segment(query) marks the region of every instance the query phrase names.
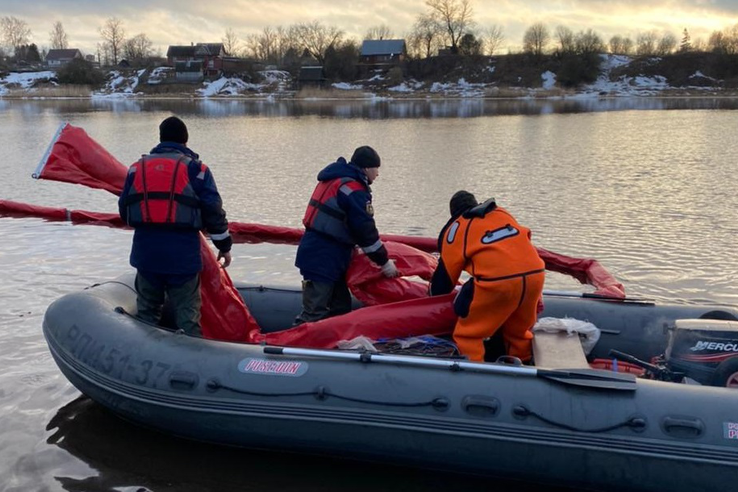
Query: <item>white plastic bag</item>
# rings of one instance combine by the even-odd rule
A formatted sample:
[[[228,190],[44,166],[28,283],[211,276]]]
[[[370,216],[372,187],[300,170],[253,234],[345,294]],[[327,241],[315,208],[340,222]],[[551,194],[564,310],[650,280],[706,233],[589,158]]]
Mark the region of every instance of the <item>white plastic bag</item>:
[[[358,336],[351,340],[342,340],[337,343],[337,346],[339,349],[350,350],[362,349],[366,351],[373,352],[378,352],[378,350],[374,347],[373,342],[370,338],[363,336]]]
[[[592,323],[571,318],[559,318],[545,317],[539,319],[532,329],[533,332],[540,331],[550,333],[566,332],[569,335],[575,335],[579,336],[584,352],[588,355],[592,350],[600,338],[600,330]]]

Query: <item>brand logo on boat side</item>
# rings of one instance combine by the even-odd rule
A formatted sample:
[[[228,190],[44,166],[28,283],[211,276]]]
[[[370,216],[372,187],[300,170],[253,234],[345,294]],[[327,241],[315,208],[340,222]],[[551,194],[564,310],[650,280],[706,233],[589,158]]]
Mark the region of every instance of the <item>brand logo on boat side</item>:
[[[247,358],[240,361],[238,367],[239,371],[243,373],[266,375],[297,377],[304,375],[308,369],[308,362],[284,361],[274,361],[263,359]]]
[[[715,351],[719,351],[738,352],[738,342],[731,342],[729,343],[719,342],[697,341],[695,345],[689,349],[692,351],[701,351],[706,350]]]
[[[738,423],[732,422],[724,422],[724,438],[734,440],[738,440]]]

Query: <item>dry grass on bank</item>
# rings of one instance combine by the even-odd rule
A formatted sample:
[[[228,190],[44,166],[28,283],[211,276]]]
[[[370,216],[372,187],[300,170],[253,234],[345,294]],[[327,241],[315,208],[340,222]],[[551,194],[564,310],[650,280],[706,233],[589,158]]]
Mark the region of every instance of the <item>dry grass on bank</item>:
[[[325,89],[313,87],[306,87],[299,90],[294,97],[297,99],[362,99],[367,97],[365,90],[349,90],[330,88]]]
[[[509,98],[521,98],[525,97],[542,98],[549,98],[562,97],[573,94],[574,91],[561,88],[541,89],[533,89],[514,87],[491,87],[484,90],[485,97],[490,98],[500,98],[504,99]]]
[[[31,90],[19,89],[11,90],[2,97],[7,98],[89,98],[93,89],[89,86],[63,85],[61,86],[48,86],[37,88]]]

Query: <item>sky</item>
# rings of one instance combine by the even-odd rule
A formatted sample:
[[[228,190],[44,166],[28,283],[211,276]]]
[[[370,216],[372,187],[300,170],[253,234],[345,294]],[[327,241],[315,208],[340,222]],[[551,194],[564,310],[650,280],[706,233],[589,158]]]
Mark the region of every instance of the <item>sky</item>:
[[[42,47],[49,46],[49,34],[55,21],[61,21],[68,36],[70,47],[80,49],[85,53],[93,53],[100,40],[99,30],[107,18],[116,17],[121,20],[127,37],[145,33],[164,55],[169,45],[195,42],[220,42],[229,28],[242,40],[266,27],[287,26],[295,23],[317,21],[340,28],[349,36],[360,40],[369,28],[380,25],[388,25],[397,38],[407,34],[418,16],[429,11],[423,0],[116,0],[0,0],[0,17],[13,16],[26,21],[32,32],[31,41]],[[681,40],[683,30],[687,28],[693,40],[700,38],[706,41],[711,33],[738,24],[738,0],[471,0],[477,29],[500,26],[504,34],[503,51],[519,49],[525,29],[537,22],[543,22],[553,32],[558,25],[563,25],[575,31],[594,29],[606,42],[613,35],[630,36],[634,41],[639,33],[655,30],[661,33],[668,31]]]

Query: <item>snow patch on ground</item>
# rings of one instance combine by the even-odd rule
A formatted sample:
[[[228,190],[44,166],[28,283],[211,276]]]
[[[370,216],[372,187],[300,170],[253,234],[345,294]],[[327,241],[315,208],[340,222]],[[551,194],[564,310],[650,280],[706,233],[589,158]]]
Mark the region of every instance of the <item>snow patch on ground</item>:
[[[468,83],[464,78],[460,78],[456,83],[444,83],[436,82],[428,89],[433,93],[442,93],[445,95],[463,97],[481,97],[485,95],[485,84]]]
[[[0,96],[6,94],[12,89],[22,89],[28,91],[32,91],[34,85],[38,82],[45,82],[56,78],[56,73],[52,71],[44,71],[40,72],[32,72],[22,73],[10,72],[4,77],[0,78]]]
[[[351,83],[341,82],[339,83],[333,83],[332,86],[333,88],[341,90],[360,90],[364,88],[362,85],[350,84]]]
[[[542,85],[543,89],[551,89],[555,86],[556,82],[556,75],[550,71],[545,71],[541,76],[543,81]]]
[[[203,82],[204,87],[197,90],[198,94],[205,97],[220,96],[235,96],[247,91],[258,91],[263,87],[257,84],[247,83],[238,78],[230,77],[222,77],[212,82]]]
[[[148,76],[147,85],[156,85],[160,84],[163,80],[167,79],[175,70],[171,67],[155,67]],[[140,71],[139,78],[142,74]]]
[[[126,97],[135,94],[139,81],[140,76],[144,73],[144,70],[139,70],[132,75],[126,76],[122,75],[119,71],[112,71],[108,74],[108,78],[103,88],[93,93],[93,97]]]
[[[632,59],[631,57],[624,55],[619,55],[603,54],[599,56],[601,57],[602,61],[600,69],[604,71],[610,71],[613,69],[622,67],[627,65],[631,63]]]

